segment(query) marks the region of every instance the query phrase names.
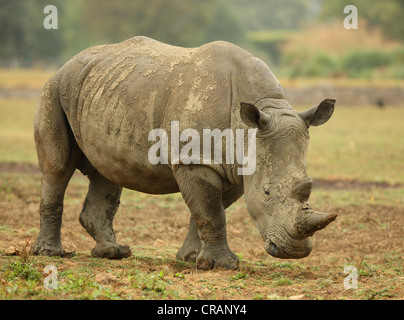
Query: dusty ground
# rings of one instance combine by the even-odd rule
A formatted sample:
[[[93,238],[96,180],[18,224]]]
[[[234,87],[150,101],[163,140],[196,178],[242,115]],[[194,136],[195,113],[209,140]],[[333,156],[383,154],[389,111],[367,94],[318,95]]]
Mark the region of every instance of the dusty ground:
[[[241,259],[240,268],[234,271],[198,271],[192,263],[183,264],[175,260],[175,254],[185,237],[190,212],[178,196],[142,196],[130,191],[125,191],[114,224],[118,241],[131,247],[134,254],[130,258],[119,261],[97,260],[97,266],[89,272],[94,277],[99,273],[117,272],[111,290],[116,290],[121,298],[134,298],[213,299],[268,299],[279,298],[318,299],[404,299],[404,206],[379,206],[373,205],[318,208],[339,214],[337,220],[324,230],[315,234],[313,250],[309,257],[299,260],[281,260],[270,257],[264,251],[262,241],[252,221],[249,217],[242,199],[227,212],[229,246]],[[39,229],[38,205],[39,201],[39,175],[35,166],[22,164],[1,164],[0,169],[0,267],[16,257],[6,257],[4,250],[28,239],[34,241]],[[62,242],[65,250],[75,252],[74,258],[56,259],[59,269],[65,271],[86,266],[92,261],[89,251],[93,248],[94,242],[77,221],[87,187],[85,178],[77,173],[67,191],[62,231]],[[153,296],[145,295],[145,285],[136,286],[128,273],[122,273],[123,266],[129,270],[140,270],[146,275],[160,275],[159,281],[164,281],[164,291],[152,286]],[[362,182],[348,181],[317,181],[314,186],[332,191],[337,188],[354,189],[375,187]],[[358,290],[346,290],[343,284],[345,278],[344,269],[346,265],[354,265],[359,273]],[[377,188],[400,188],[396,185],[379,184]],[[39,257],[37,261],[40,266],[50,262]],[[7,286],[7,281],[3,279],[3,286]],[[60,295],[52,298],[64,297]]]

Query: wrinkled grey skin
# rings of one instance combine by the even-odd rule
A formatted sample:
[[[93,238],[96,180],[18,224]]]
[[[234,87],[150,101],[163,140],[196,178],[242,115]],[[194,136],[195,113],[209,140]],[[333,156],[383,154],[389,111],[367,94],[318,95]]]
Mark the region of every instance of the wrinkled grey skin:
[[[225,209],[244,194],[249,212],[263,238],[266,251],[273,256],[283,258],[299,258],[307,256],[311,249],[311,235],[335,219],[335,215],[317,213],[310,208],[307,202],[311,191],[311,180],[306,173],[306,154],[309,137],[309,126],[320,125],[327,121],[333,113],[334,100],[325,100],[320,105],[300,114],[293,110],[284,97],[279,82],[264,63],[237,46],[224,42],[215,42],[193,49],[174,47],[143,37],[136,37],[118,44],[92,47],[72,58],[44,86],[34,120],[34,130],[40,169],[42,173],[42,188],[40,210],[40,232],[32,248],[34,254],[64,256],[60,235],[65,188],[77,168],[88,176],[90,183],[79,221],[97,243],[91,254],[96,257],[121,258],[131,256],[130,247],[117,244],[113,228],[113,219],[119,205],[122,187],[153,194],[181,193],[191,212],[189,233],[176,258],[187,260],[196,259],[197,267],[202,269],[238,267],[238,258],[229,248],[226,237]],[[182,164],[151,164],[148,159],[148,151],[155,142],[147,140],[151,129],[162,128],[170,135],[170,122],[179,121],[180,129],[193,128],[202,134],[203,129],[243,129],[256,128],[257,168],[254,174],[247,176],[237,175],[238,164],[186,165]]]

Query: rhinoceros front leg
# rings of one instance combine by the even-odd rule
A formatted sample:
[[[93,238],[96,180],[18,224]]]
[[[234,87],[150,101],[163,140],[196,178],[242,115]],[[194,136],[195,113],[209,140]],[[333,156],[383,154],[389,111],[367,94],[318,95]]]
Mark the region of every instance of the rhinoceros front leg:
[[[180,260],[189,261],[195,261],[201,250],[201,246],[202,246],[197,227],[193,218],[191,214],[188,230],[188,234],[181,248],[177,253],[176,258]]]
[[[186,238],[181,248],[177,253],[176,257],[181,260],[188,261],[195,261],[201,250],[201,242],[197,228],[194,220],[191,214],[189,225],[188,233]],[[222,193],[222,198],[223,208],[225,209],[239,199],[243,193],[243,188],[238,186],[233,186]]]
[[[239,262],[237,257],[230,249],[227,242],[225,214],[222,199],[222,180],[220,176],[210,168],[201,166],[176,166],[174,169],[174,174],[183,197],[189,208],[201,241],[201,248],[196,260],[197,267],[201,269],[223,268],[228,269],[233,269],[237,267]]]
[[[116,241],[115,234],[113,228],[113,219],[117,210],[119,205],[122,188],[111,182],[96,171],[94,171],[88,175],[90,182],[88,191],[79,220],[81,224],[93,238],[97,242],[91,253],[93,257],[102,257],[112,259],[118,259],[128,257],[132,254],[127,245],[119,245]]]

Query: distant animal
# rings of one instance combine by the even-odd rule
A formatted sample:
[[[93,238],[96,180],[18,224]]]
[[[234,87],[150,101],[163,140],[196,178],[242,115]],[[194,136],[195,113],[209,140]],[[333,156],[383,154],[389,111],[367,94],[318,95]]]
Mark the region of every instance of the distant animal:
[[[379,98],[378,100],[377,98],[376,104],[378,108],[383,109],[385,107],[385,103],[383,99],[384,98]]]
[[[122,187],[153,194],[181,193],[191,212],[188,234],[177,255],[177,259],[196,260],[198,269],[236,268],[239,262],[237,256],[230,250],[227,240],[225,210],[244,194],[248,211],[262,236],[265,250],[272,256],[282,258],[302,258],[308,255],[312,248],[311,236],[335,219],[337,215],[313,211],[308,202],[312,187],[312,180],[306,173],[306,157],[309,139],[309,127],[323,125],[333,115],[335,100],[327,98],[317,106],[300,113],[294,110],[285,98],[280,83],[266,64],[238,46],[225,42],[212,42],[197,48],[184,48],[172,46],[144,37],[135,37],[120,43],[92,47],[81,52],[66,63],[43,87],[34,119],[34,131],[39,167],[42,173],[42,183],[40,207],[40,232],[31,250],[35,255],[62,256],[61,233],[63,202],[66,187],[76,168],[89,177],[89,189],[78,221],[97,242],[91,256],[115,259],[131,256],[130,247],[117,243],[113,227],[113,219],[119,205]],[[159,127],[170,135],[172,121],[178,121],[181,131],[191,128],[203,136],[203,130],[245,130],[243,138],[248,146],[248,128],[254,131],[256,171],[248,175],[239,174],[237,162],[228,162],[223,151],[223,161],[208,163],[203,162],[186,164],[181,162],[150,163],[148,153],[156,141],[150,141],[148,133]],[[223,140],[223,150],[229,147]]]

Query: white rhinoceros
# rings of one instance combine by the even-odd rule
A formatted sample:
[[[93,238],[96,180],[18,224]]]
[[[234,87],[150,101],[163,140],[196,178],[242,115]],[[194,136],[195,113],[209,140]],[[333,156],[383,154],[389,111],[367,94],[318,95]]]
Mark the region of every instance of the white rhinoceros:
[[[335,100],[328,99],[303,113],[295,112],[285,98],[278,81],[266,64],[237,46],[224,42],[212,42],[197,48],[183,48],[172,46],[144,37],[136,37],[121,43],[92,47],[80,53],[67,62],[44,86],[34,120],[35,139],[42,178],[40,213],[40,231],[32,250],[34,254],[63,256],[60,233],[65,189],[74,171],[78,169],[89,178],[90,183],[79,221],[97,243],[91,254],[98,257],[117,258],[129,257],[131,253],[129,247],[117,244],[112,225],[123,187],[151,194],[181,193],[191,212],[189,231],[185,241],[177,255],[179,259],[196,259],[198,269],[235,268],[238,264],[237,256],[229,249],[226,236],[225,209],[244,194],[248,210],[264,241],[265,250],[273,256],[281,258],[303,258],[311,252],[311,235],[335,219],[335,215],[316,212],[307,205],[312,183],[306,172],[306,156],[309,138],[309,127],[324,124],[333,114]],[[243,133],[244,143],[253,142],[255,171],[240,175],[240,164],[235,161],[236,149],[225,139],[219,143],[224,149],[222,161],[194,160],[190,162],[163,159],[161,154],[158,163],[150,160],[150,149],[157,144],[149,137],[152,130],[159,129],[172,136],[173,123],[178,124],[176,130],[190,134],[189,128],[203,138],[205,129]],[[172,142],[160,147],[169,153],[179,146]],[[252,128],[254,140],[248,140]],[[218,144],[210,146],[214,152]],[[181,146],[188,142],[181,139]]]

